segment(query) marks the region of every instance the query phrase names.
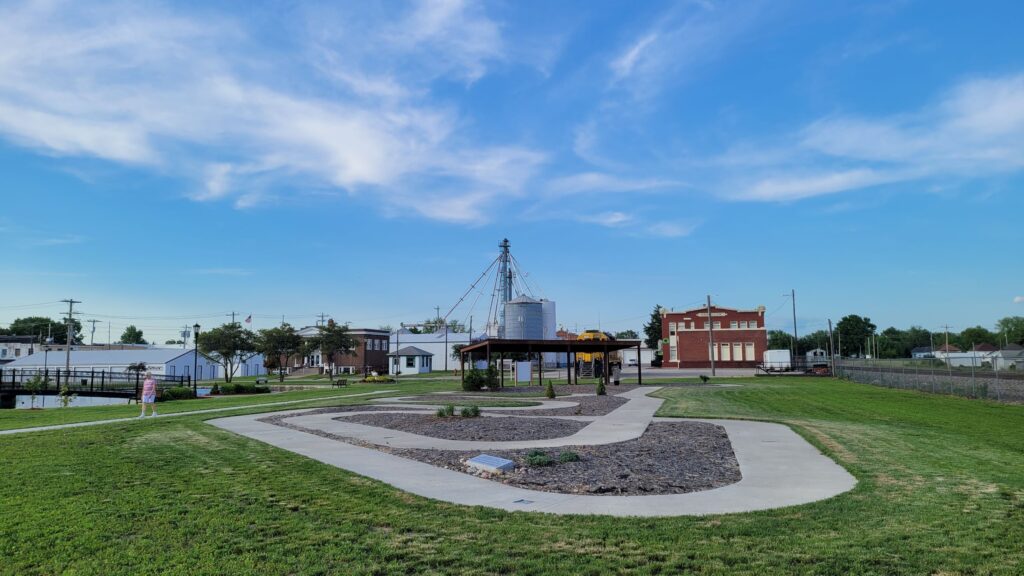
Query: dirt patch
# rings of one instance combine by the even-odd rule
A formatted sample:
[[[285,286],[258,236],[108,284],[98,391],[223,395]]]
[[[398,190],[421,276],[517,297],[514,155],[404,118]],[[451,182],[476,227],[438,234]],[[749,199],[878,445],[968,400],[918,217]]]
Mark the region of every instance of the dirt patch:
[[[346,416],[336,419],[442,439],[480,441],[511,441],[561,438],[574,434],[590,423],[588,422],[547,418],[484,417],[467,418],[458,416],[442,418],[434,415],[420,414],[381,413],[377,414],[359,414]]]

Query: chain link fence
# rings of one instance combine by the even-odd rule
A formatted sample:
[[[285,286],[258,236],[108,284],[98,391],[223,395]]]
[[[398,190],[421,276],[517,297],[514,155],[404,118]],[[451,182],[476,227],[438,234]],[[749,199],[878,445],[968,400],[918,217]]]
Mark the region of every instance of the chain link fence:
[[[997,370],[988,363],[966,366],[956,366],[937,358],[919,359],[856,359],[844,358],[836,360],[835,366],[836,376],[857,382],[886,387],[993,400],[1004,402],[1024,402],[1024,371],[1014,368]]]

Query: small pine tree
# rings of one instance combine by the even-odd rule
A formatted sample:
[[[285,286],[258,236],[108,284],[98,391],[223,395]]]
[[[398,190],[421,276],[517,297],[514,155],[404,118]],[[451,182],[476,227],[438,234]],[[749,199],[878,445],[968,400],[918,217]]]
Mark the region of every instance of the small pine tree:
[[[596,388],[596,395],[601,396],[603,396],[607,394],[605,385],[603,381],[599,381]]]
[[[545,390],[545,396],[549,399],[554,399],[556,396],[552,381],[548,380]]]

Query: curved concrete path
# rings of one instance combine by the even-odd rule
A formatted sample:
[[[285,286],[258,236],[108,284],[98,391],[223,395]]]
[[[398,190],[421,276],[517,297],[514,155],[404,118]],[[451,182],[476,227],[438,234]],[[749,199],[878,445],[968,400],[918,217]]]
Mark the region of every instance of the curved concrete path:
[[[857,482],[849,473],[784,425],[753,421],[657,418],[658,422],[700,421],[722,426],[727,431],[743,477],[735,484],[711,490],[682,494],[641,496],[605,496],[564,494],[523,489],[343,442],[259,421],[266,413],[210,420],[213,425],[392,485],[402,490],[425,497],[465,505],[479,505],[511,511],[651,517],[732,513],[769,509],[808,503],[828,498],[852,489]],[[485,445],[498,448],[571,445],[568,441],[619,412],[609,423],[597,428],[606,437],[629,439],[639,436],[651,421],[662,400],[646,397],[650,389],[637,389],[627,404],[595,421],[575,435],[559,439],[530,442],[466,442],[429,439],[444,444],[446,449],[478,449]],[[303,411],[293,411],[292,421],[307,427],[312,423],[330,426],[336,414],[320,415],[328,418],[312,420],[314,416],[303,417]],[[399,431],[346,423],[374,430],[379,438],[373,443],[383,443],[381,437],[406,435]],[[417,442],[426,437],[409,434]]]

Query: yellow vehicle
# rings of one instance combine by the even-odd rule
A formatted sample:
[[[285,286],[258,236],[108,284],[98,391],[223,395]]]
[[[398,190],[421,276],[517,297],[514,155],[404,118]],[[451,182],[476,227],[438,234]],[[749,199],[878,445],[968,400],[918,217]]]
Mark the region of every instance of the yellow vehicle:
[[[576,355],[576,359],[578,364],[578,372],[587,373],[591,374],[595,377],[599,377],[603,373],[604,359],[604,353],[599,352],[595,353],[587,353],[581,352]],[[577,341],[615,341],[614,337],[605,332],[597,330],[585,330],[577,336]],[[618,351],[608,352],[610,365],[621,367],[621,353]]]

